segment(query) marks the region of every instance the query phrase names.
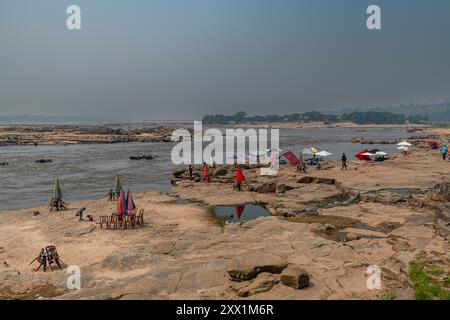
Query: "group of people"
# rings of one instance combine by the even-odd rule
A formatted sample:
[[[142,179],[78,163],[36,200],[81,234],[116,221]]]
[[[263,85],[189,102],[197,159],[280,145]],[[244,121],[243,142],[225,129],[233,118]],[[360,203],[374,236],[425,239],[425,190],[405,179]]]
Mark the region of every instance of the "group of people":
[[[203,168],[202,178],[201,181],[204,182],[211,182],[211,178],[209,172],[208,166],[204,161]],[[192,180],[193,180],[193,168],[191,164],[190,164],[188,169],[189,171],[189,179]]]
[[[242,171],[240,167],[237,167],[236,172],[235,182],[233,186],[234,190],[240,191],[242,190],[242,186],[245,180],[245,178]],[[203,165],[203,171],[201,181],[207,183],[211,182],[211,177],[209,173],[208,165],[205,162]],[[189,171],[189,178],[192,182],[193,178],[193,168],[191,164],[190,164],[188,169]]]
[[[297,172],[300,172],[307,173],[306,166],[306,165],[301,154],[300,155],[299,160],[297,166]],[[347,157],[345,153],[343,153],[341,159],[341,170],[346,170],[348,169],[347,164]],[[318,166],[320,166],[319,160],[318,162]]]

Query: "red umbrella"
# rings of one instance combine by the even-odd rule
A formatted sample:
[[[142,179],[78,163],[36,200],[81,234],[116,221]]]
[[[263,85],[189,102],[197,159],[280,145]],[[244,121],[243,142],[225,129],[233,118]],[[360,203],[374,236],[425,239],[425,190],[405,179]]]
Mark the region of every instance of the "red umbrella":
[[[428,145],[434,150],[438,149],[438,143],[435,141],[428,141]]]
[[[370,157],[367,155],[363,155],[363,154],[368,152],[368,149],[366,149],[364,150],[354,156],[360,160],[371,161],[372,161]]]
[[[235,179],[237,183],[243,183],[241,182],[245,181],[245,176],[244,176],[240,167],[239,166],[236,170],[236,174]]]
[[[207,165],[205,163],[203,171],[203,177],[206,178],[209,176],[209,173]]]
[[[236,215],[238,220],[239,220],[245,208],[245,206],[243,205],[238,205],[240,206],[236,206]]]
[[[127,205],[124,191],[121,191],[120,194],[118,201],[118,213],[121,217],[122,216],[127,214]]]

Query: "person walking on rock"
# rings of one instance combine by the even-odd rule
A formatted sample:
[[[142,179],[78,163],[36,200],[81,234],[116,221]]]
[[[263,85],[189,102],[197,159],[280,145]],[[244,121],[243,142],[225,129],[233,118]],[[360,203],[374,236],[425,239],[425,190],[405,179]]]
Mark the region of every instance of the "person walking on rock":
[[[347,158],[345,153],[344,152],[341,159],[342,163],[341,170],[345,170],[343,169],[347,170]]]

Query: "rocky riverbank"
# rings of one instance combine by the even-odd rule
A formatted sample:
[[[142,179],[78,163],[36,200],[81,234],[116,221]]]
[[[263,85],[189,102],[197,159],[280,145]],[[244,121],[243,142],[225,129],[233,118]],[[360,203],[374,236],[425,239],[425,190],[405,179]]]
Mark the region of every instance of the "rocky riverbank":
[[[194,172],[195,181],[190,181],[185,169],[178,170],[173,177],[173,196],[149,191],[135,196],[137,207],[145,209],[145,227],[133,230],[104,230],[94,222],[78,222],[74,212],[84,206],[96,219],[115,210],[115,203],[103,199],[71,203],[67,212],[50,213],[46,207],[0,213],[0,298],[7,299],[299,299],[414,299],[414,282],[409,271],[419,258],[426,261],[431,271],[439,267],[439,275],[432,279],[444,290],[449,290],[445,280],[450,274],[450,247],[448,242],[450,183],[448,176],[450,161],[443,161],[437,151],[431,151],[424,141],[416,146],[411,156],[391,155],[390,160],[382,163],[349,161],[349,171],[342,171],[338,163],[332,161],[301,174],[288,166],[282,166],[278,176],[261,177],[257,167],[244,167],[248,188],[241,192],[233,191],[234,168],[230,167],[217,167],[211,183],[197,182],[201,170]],[[56,245],[65,267],[75,264],[81,268],[81,290],[68,290],[65,285],[68,275],[65,269],[45,272],[33,272],[29,264],[43,246]],[[212,215],[211,205],[240,205],[246,203],[260,203],[267,207],[272,215],[247,221],[245,215],[236,223],[226,223]],[[370,290],[367,285],[369,266],[378,266],[381,271],[381,290]],[[178,198],[191,200],[187,203]]]
[[[412,298],[411,284],[408,275],[409,266],[422,253],[433,261],[443,263],[446,274],[450,275],[449,243],[450,227],[450,180],[447,176],[450,168],[450,161],[441,161],[439,151],[432,151],[426,143],[427,137],[414,141],[415,149],[411,156],[391,155],[391,160],[381,163],[350,161],[348,171],[342,171],[338,162],[329,162],[320,169],[310,168],[308,174],[301,174],[287,166],[282,168],[277,176],[265,177],[259,175],[259,167],[244,168],[247,184],[246,191],[238,192],[232,189],[235,169],[231,167],[215,168],[212,184],[197,182],[200,172],[195,172],[193,182],[180,170],[174,173],[174,191],[180,198],[203,202],[213,206],[257,203],[265,205],[273,216],[282,217],[287,221],[307,226],[302,235],[303,240],[309,234],[321,237],[331,249],[327,254],[328,262],[318,265],[317,261],[321,255],[312,244],[304,244],[303,250],[289,260],[295,263],[328,284],[328,270],[338,270],[339,275],[327,288],[339,293],[340,297],[350,298],[356,296],[347,285],[356,286],[362,283],[355,283],[356,271],[363,273],[366,266],[374,264],[382,269],[385,293],[392,292],[398,297]],[[368,293],[360,286],[360,297]],[[334,250],[340,251],[339,258],[333,254]],[[342,248],[351,249],[348,253],[342,252]],[[447,139],[440,136],[441,141]]]
[[[68,144],[87,144],[110,143],[137,142],[170,142],[172,132],[178,127],[174,126],[135,125],[126,126],[90,125],[80,126],[82,125],[4,125],[0,127],[0,146],[21,145],[52,145],[57,144],[61,145]]]

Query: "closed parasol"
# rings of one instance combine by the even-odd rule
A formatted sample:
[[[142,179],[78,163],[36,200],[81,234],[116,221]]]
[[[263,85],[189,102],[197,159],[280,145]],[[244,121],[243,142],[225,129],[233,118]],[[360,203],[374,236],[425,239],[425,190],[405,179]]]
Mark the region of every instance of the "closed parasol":
[[[55,180],[55,183],[53,191],[53,197],[56,199],[62,200],[62,192],[60,186],[59,180],[57,177]]]
[[[237,183],[243,183],[241,182],[245,181],[245,176],[244,176],[240,167],[239,166],[236,170],[236,174],[235,178]]]
[[[126,204],[127,202],[127,213],[131,215],[136,208],[136,206],[132,197],[130,190],[128,190],[127,195]]]
[[[119,175],[117,175],[116,178],[114,188],[114,192],[118,194],[119,193],[123,190],[120,180]]]
[[[207,165],[204,165],[203,168],[203,177],[205,178],[209,176],[209,171]]]
[[[127,215],[127,204],[126,200],[125,193],[126,192],[122,191],[121,190],[117,205],[118,207],[118,213],[120,216]]]
[[[236,212],[237,220],[240,220],[240,218],[242,215],[245,208],[245,205],[239,205],[235,207]]]

